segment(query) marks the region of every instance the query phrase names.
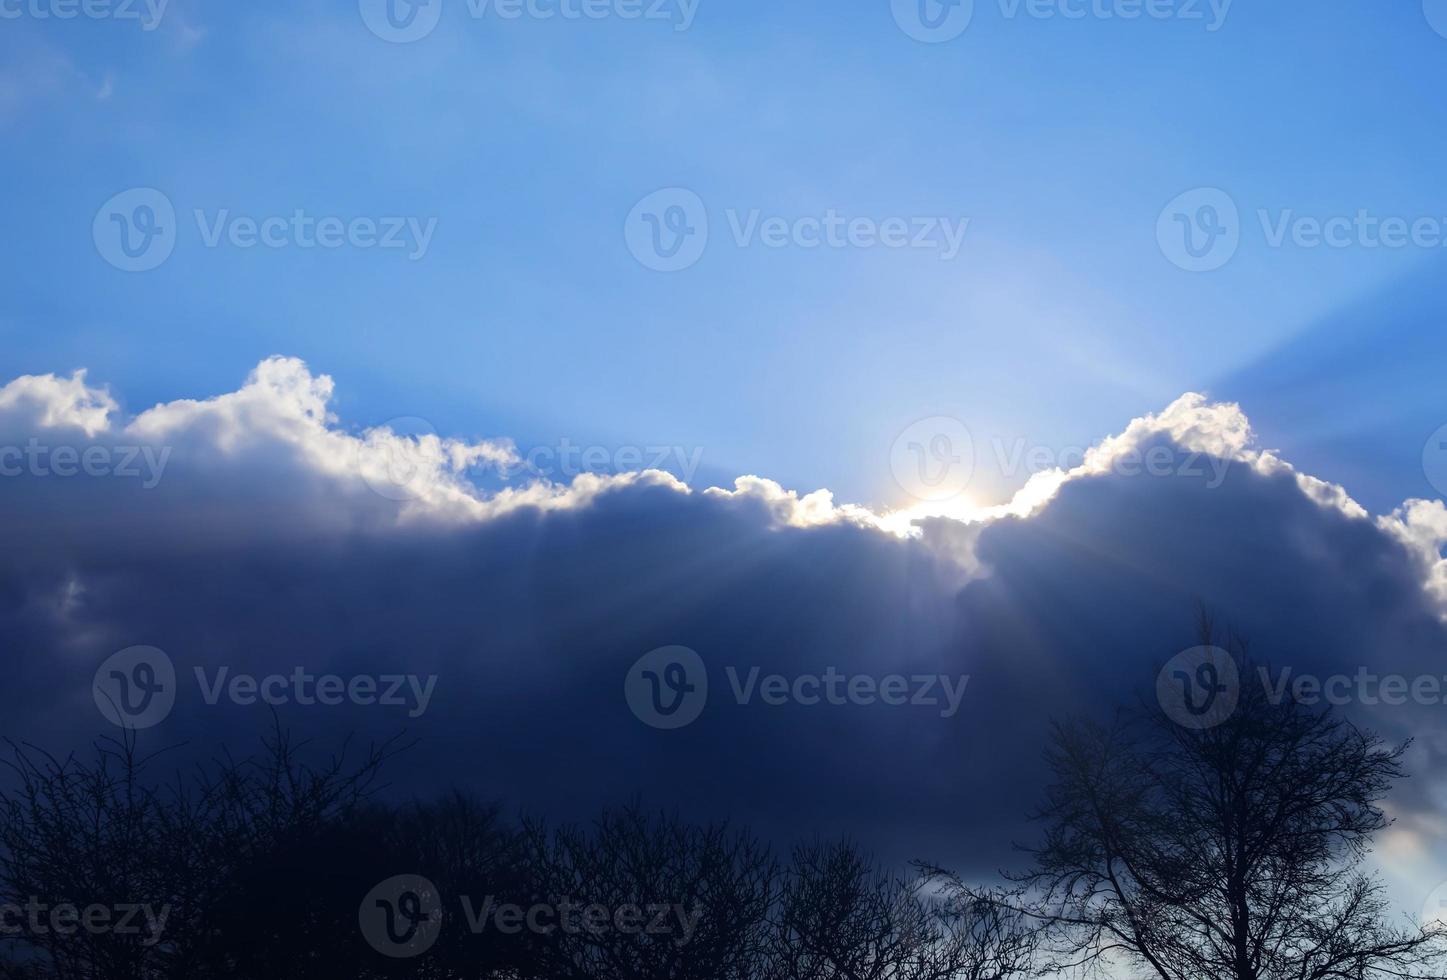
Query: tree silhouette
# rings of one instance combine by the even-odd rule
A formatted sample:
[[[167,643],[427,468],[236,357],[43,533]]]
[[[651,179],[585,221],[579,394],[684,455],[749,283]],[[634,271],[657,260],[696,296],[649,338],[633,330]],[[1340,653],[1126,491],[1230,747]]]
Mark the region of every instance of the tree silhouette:
[[[1030,967],[1035,933],[1017,912],[990,896],[971,896],[956,887],[949,896],[929,888],[929,874],[906,878],[877,866],[852,843],[846,842],[797,846],[784,880],[768,973],[770,980],[984,980],[1025,974]]]
[[[1032,891],[1029,913],[1051,926],[1053,967],[1102,965],[1121,957],[1162,980],[1356,980],[1371,976],[1436,977],[1447,937],[1438,925],[1391,926],[1381,884],[1361,869],[1371,838],[1391,823],[1378,805],[1402,772],[1404,745],[1392,746],[1329,711],[1313,711],[1288,698],[1274,703],[1263,684],[1242,682],[1235,710],[1210,727],[1186,727],[1155,711],[1124,713],[1109,727],[1081,722],[1056,724],[1047,758],[1055,779],[1036,818],[1046,824],[1042,843],[1030,849],[1035,866],[1014,878]],[[1243,679],[1252,677],[1254,665],[1240,640],[1230,639],[1226,651]],[[1209,619],[1202,619],[1203,644],[1214,638]]]
[[[257,756],[237,761],[228,757],[167,783],[149,779],[157,759],[138,755],[133,737],[99,742],[91,759],[54,757],[28,746],[13,746],[13,787],[0,795],[0,904],[128,906],[142,903],[167,913],[160,935],[78,928],[62,933],[51,928],[11,930],[3,970],[16,977],[93,978],[190,978],[224,976],[330,977],[346,964],[363,965],[356,940],[355,890],[371,877],[360,857],[375,850],[380,816],[368,806],[368,795],[381,765],[396,748],[395,742],[374,747],[349,765],[345,750],[316,768],[298,761],[298,747],[278,730]]]
[[[156,759],[137,756],[133,739],[99,743],[93,757],[57,759],[29,746],[14,746],[11,777],[0,795],[0,905],[149,903],[167,911],[164,932],[2,930],[0,975],[19,980],[208,980],[225,977],[457,980],[1004,980],[1071,969],[1141,968],[1159,980],[1355,980],[1440,977],[1447,937],[1441,925],[1392,925],[1380,884],[1362,871],[1372,837],[1390,824],[1379,804],[1403,773],[1403,750],[1335,715],[1271,696],[1266,686],[1247,682],[1231,691],[1230,708],[1187,719],[1168,710],[1123,710],[1109,726],[1077,721],[1056,723],[1047,758],[1054,777],[1038,814],[1044,833],[1010,891],[983,890],[936,867],[889,870],[849,840],[798,845],[783,864],[748,830],[647,812],[639,805],[604,812],[588,826],[509,821],[497,807],[456,792],[433,802],[383,803],[377,790],[380,769],[401,747],[394,742],[313,762],[279,730],[250,758],[222,757],[169,780],[153,780]],[[368,933],[365,916],[375,889],[421,878],[446,907],[427,947],[398,953]],[[1252,675],[1244,644],[1228,640],[1209,680]]]
[[[608,910],[613,920],[593,928],[581,927],[582,912],[577,912],[573,927],[532,934],[537,954],[530,964],[538,976],[558,980],[743,980],[754,976],[764,949],[766,924],[774,900],[777,866],[768,849],[748,832],[731,830],[726,824],[692,825],[667,815],[648,816],[637,804],[621,810],[605,812],[589,829],[567,826],[551,831],[538,822],[526,828],[527,860],[534,876],[538,899],[556,910],[565,902]],[[618,911],[631,910],[619,928]],[[644,910],[642,920],[631,915],[632,908]]]

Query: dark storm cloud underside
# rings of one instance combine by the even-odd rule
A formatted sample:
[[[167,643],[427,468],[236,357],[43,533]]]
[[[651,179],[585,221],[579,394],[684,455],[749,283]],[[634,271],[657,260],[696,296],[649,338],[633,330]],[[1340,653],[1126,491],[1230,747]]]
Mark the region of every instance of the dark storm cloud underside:
[[[846,525],[801,529],[772,527],[761,502],[635,486],[606,493],[589,506],[543,514],[527,510],[470,527],[351,533],[296,517],[284,492],[253,481],[232,488],[189,470],[181,457],[160,493],[93,483],[13,479],[0,484],[8,506],[0,562],[0,615],[11,673],[1,695],[5,734],[59,749],[112,733],[91,702],[90,677],[106,655],[131,644],[159,645],[177,662],[183,695],[169,720],[140,738],[147,749],[187,742],[171,759],[248,748],[271,720],[266,707],[206,706],[191,672],[226,664],[234,672],[439,673],[431,708],[418,720],[395,708],[279,708],[281,722],[302,735],[380,737],[405,729],[420,742],[391,771],[393,793],[430,795],[455,785],[551,815],[579,815],[639,792],[651,803],[740,820],[782,838],[848,830],[888,856],[967,860],[991,868],[1027,830],[1020,819],[1040,790],[1039,754],[1051,715],[1106,712],[1152,689],[1155,668],[1193,640],[1190,616],[1198,599],[1217,609],[1251,639],[1256,655],[1303,670],[1443,671],[1445,639],[1408,552],[1371,524],[1310,503],[1287,475],[1268,477],[1237,464],[1219,489],[1193,478],[1095,478],[1071,481],[1042,513],[985,528],[977,550],[992,574],[954,590],[929,546]],[[959,716],[945,720],[937,707],[736,705],[724,667],[767,673],[972,674]],[[676,732],[652,731],[632,716],[623,698],[624,673],[641,653],[671,643],[695,648],[710,667],[711,701],[698,723]],[[1391,735],[1421,727],[1426,715],[1407,708],[1374,719]]]

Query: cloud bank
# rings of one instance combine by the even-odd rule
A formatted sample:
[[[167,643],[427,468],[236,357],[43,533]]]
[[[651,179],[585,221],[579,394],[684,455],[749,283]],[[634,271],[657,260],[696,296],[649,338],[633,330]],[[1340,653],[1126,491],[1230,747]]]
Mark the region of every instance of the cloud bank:
[[[271,722],[273,707],[217,694],[218,677],[436,678],[426,702],[303,704],[291,695],[273,710],[300,735],[381,737],[404,729],[419,742],[393,777],[395,793],[430,793],[454,785],[552,813],[582,812],[635,795],[787,835],[850,831],[891,856],[947,859],[989,869],[1005,859],[1040,788],[1039,752],[1052,715],[1107,712],[1153,688],[1156,669],[1193,640],[1191,613],[1202,602],[1229,619],[1262,658],[1301,672],[1447,673],[1447,576],[1442,559],[1447,513],[1440,501],[1413,501],[1374,517],[1348,496],[1256,445],[1243,410],[1192,393],[1096,445],[1076,468],[1036,474],[1010,503],[951,518],[920,511],[883,513],[746,475],[731,488],[692,489],[666,473],[587,474],[566,482],[504,480],[519,458],[508,439],[458,440],[427,430],[349,428],[332,413],[333,381],[294,359],[268,358],[234,393],[158,405],[129,417],[83,373],[21,377],[0,388],[0,492],[7,508],[0,559],[0,623],[12,676],[0,692],[5,735],[63,749],[114,732],[92,697],[98,666],[137,644],[163,649],[177,670],[175,708],[140,736],[143,746],[211,754],[219,743],[242,749]],[[707,671],[708,699],[693,723],[667,731],[641,722],[626,696],[629,673],[645,652],[677,644],[695,651]],[[1447,759],[1447,706],[1415,704],[1349,706],[1390,736],[1418,735],[1413,761],[1424,774]],[[1439,787],[1429,776],[1398,797],[1402,823],[1385,858],[1420,867]],[[116,472],[127,456],[148,479]],[[87,476],[86,458],[109,469]]]

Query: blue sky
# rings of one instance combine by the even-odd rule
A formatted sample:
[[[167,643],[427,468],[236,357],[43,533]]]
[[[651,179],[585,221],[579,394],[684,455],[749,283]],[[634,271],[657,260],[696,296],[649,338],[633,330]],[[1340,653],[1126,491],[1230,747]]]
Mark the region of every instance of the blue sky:
[[[0,31],[0,172],[11,229],[0,244],[7,285],[0,297],[5,375],[87,367],[139,409],[160,400],[230,391],[262,356],[288,353],[338,378],[342,420],[359,425],[414,415],[455,436],[703,448],[705,483],[749,472],[872,505],[901,502],[888,465],[891,440],[915,419],[948,414],[966,422],[979,450],[995,438],[1057,448],[1086,445],[1190,389],[1238,399],[1271,445],[1380,508],[1430,491],[1419,466],[1423,441],[1439,424],[1428,388],[1405,389],[1381,361],[1420,366],[1440,335],[1439,247],[1273,246],[1256,213],[1447,220],[1443,159],[1447,42],[1436,3],[1231,4],[1219,19],[1208,3],[1161,3],[1162,17],[1102,17],[1130,2],[1023,6],[977,0],[967,29],[951,41],[921,44],[901,29],[887,0],[805,4],[701,1],[685,31],[675,19],[564,19],[473,17],[464,0],[441,0],[441,20],[424,39],[394,44],[370,31],[357,3],[216,5],[170,0],[153,31],[132,20],[41,17],[50,0],[9,1]],[[938,249],[739,247],[729,213],[765,218],[969,219],[959,254],[944,260]],[[422,256],[403,249],[205,246],[222,215],[405,218],[434,229]],[[710,218],[708,248],[690,269],[658,273],[629,254],[623,225],[639,199],[669,186],[696,192]],[[157,188],[177,211],[175,252],[150,272],[121,272],[100,255],[91,228],[104,202],[131,188]],[[1240,209],[1240,247],[1221,269],[1191,273],[1171,263],[1156,235],[1166,203],[1196,188],[1221,188]],[[1323,330],[1353,353],[1304,367],[1290,343]],[[995,501],[1024,479],[979,466],[973,496]]]

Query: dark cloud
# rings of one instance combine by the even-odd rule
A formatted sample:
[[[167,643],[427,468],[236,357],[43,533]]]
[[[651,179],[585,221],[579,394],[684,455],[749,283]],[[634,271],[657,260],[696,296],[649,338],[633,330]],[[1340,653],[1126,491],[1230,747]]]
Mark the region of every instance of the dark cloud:
[[[12,673],[0,696],[5,735],[63,749],[114,732],[91,699],[92,676],[111,653],[141,643],[164,649],[178,668],[180,697],[169,718],[139,735],[145,748],[184,744],[175,757],[245,749],[272,721],[265,705],[206,704],[193,672],[438,675],[426,713],[409,718],[409,706],[279,706],[280,721],[301,735],[382,737],[404,729],[419,742],[392,771],[393,793],[429,795],[455,785],[549,814],[577,815],[635,795],[701,815],[728,816],[780,836],[849,831],[891,856],[941,858],[990,868],[1003,859],[1040,787],[1039,753],[1052,715],[1105,712],[1152,691],[1158,666],[1193,642],[1192,613],[1200,601],[1219,611],[1270,661],[1312,671],[1447,672],[1441,609],[1429,589],[1432,515],[1377,521],[1276,461],[1242,449],[1239,413],[1187,403],[1188,426],[1169,416],[1137,425],[1031,512],[968,526],[933,518],[915,535],[888,534],[889,522],[749,479],[733,492],[690,493],[667,477],[585,478],[570,488],[530,487],[501,497],[472,494],[451,463],[466,446],[439,444],[438,462],[398,500],[376,491],[364,447],[325,415],[330,388],[293,362],[275,362],[230,402],[178,404],[102,430],[72,411],[76,393],[54,385],[0,402],[0,427],[11,442],[34,432],[51,444],[169,446],[169,463],[154,489],[121,477],[10,476],[0,482],[7,515],[0,541],[0,619]],[[970,676],[958,714],[927,705],[735,704],[727,668],[764,675]],[[709,668],[710,700],[695,724],[659,731],[635,718],[624,695],[625,676],[643,653],[669,644],[693,648]],[[1426,733],[1422,753],[1441,751],[1441,706],[1365,709],[1390,734]],[[1170,456],[1172,476],[1126,475],[1105,457],[1157,447]],[[1203,444],[1234,457],[1224,480],[1179,473]]]

